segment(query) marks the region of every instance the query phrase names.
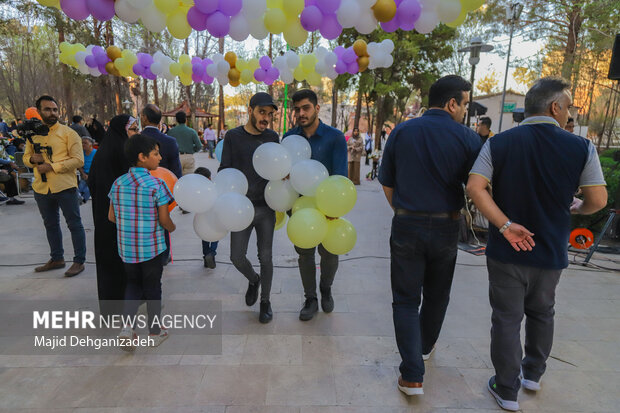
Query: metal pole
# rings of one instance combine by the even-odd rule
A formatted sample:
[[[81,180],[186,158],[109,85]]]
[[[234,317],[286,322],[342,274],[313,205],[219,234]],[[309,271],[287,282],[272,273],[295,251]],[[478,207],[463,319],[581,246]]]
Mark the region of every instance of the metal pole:
[[[590,260],[597,249],[600,242],[607,231],[613,220],[617,211],[615,209],[610,210],[610,214],[608,219],[602,230],[596,239],[594,243],[582,264],[587,265]]]
[[[474,91],[474,85],[475,75],[476,65],[472,65],[471,75],[470,82],[472,86],[471,85],[470,99],[470,103],[467,111],[466,122],[466,127],[469,128],[471,127],[470,122],[471,113],[471,109],[473,105]]]
[[[288,97],[288,84],[285,84],[284,95],[284,102],[283,109],[284,107],[283,122],[284,122],[283,129],[283,133],[286,133],[287,129],[287,117]],[[288,43],[286,47],[287,51],[290,49]]]
[[[511,20],[511,25],[509,45],[506,66],[505,75],[503,89],[501,106],[500,107],[500,118],[499,122],[498,133],[502,131],[503,116],[506,92],[507,81],[510,59],[511,47],[513,36],[514,26],[515,20],[513,17]]]

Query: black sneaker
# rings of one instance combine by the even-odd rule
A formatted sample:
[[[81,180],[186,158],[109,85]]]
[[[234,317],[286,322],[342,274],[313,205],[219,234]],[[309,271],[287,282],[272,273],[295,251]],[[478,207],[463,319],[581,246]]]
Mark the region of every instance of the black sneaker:
[[[263,301],[261,300],[260,304],[260,308],[259,321],[264,324],[268,323],[273,319],[273,315],[270,303],[270,301]]]
[[[502,398],[499,394],[497,390],[497,386],[495,382],[495,376],[490,378],[487,386],[489,391],[493,396],[500,407],[505,410],[512,411],[519,411],[519,406],[517,400],[510,400]]]
[[[307,321],[311,320],[318,310],[318,302],[317,298],[307,298],[305,302],[303,307],[300,312],[299,319],[302,321]]]
[[[211,269],[215,269],[216,268],[216,264],[215,259],[213,254],[208,254],[205,256],[203,256],[204,267],[207,268]]]
[[[246,304],[247,306],[251,306],[255,304],[258,298],[258,295],[260,283],[260,276],[258,276],[258,280],[254,283],[249,283],[247,291],[245,297]]]
[[[17,198],[11,198],[5,203],[8,205],[21,205],[25,203],[25,201],[16,199]]]
[[[321,307],[324,313],[330,313],[333,311],[334,307],[334,301],[331,292],[331,288],[321,288]]]

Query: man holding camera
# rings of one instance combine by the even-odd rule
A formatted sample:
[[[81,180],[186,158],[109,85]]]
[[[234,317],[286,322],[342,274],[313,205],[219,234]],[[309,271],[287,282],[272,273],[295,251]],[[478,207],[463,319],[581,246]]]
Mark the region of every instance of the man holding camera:
[[[53,97],[44,95],[37,100],[36,107],[44,125],[50,129],[47,135],[35,135],[27,142],[23,159],[26,166],[34,169],[35,178],[33,184],[34,196],[45,225],[47,237],[51,252],[51,259],[45,264],[35,269],[36,273],[65,267],[64,254],[60,224],[59,209],[63,212],[70,231],[74,250],[73,265],[64,273],[68,278],[83,272],[86,250],[85,232],[81,220],[77,188],[76,170],[84,165],[84,158],[81,139],[76,132],[69,127],[58,122],[58,105]],[[41,128],[34,127],[37,131]]]

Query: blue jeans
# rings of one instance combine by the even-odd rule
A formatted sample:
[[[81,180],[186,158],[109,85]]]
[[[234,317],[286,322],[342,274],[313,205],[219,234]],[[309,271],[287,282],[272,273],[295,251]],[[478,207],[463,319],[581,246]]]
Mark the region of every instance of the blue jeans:
[[[80,195],[83,199],[84,201],[88,201],[90,198],[90,191],[86,181],[81,179],[79,182],[78,186],[78,190]]]
[[[127,283],[125,293],[125,298],[124,315],[132,317],[136,315],[137,310],[142,301],[146,300],[150,334],[160,334],[160,329],[159,325],[153,323],[155,316],[160,317],[161,309],[161,301],[162,293],[161,280],[163,269],[163,260],[161,254],[150,260],[138,263],[124,263],[125,270],[127,277]]]
[[[86,248],[86,240],[84,228],[81,221],[77,188],[72,188],[56,193],[40,194],[35,191],[34,196],[45,225],[47,238],[51,250],[50,254],[53,261],[59,261],[64,260],[64,253],[60,223],[59,208],[63,212],[67,225],[70,231],[74,250],[74,255],[73,262],[82,264],[85,262]]]
[[[207,150],[208,148],[210,158],[213,158],[213,154],[215,147],[215,141],[211,140],[207,140]]]
[[[404,380],[411,382],[423,382],[424,366],[422,355],[430,352],[439,335],[449,301],[449,297],[457,255],[458,221],[447,218],[435,218],[416,216],[397,216],[393,218],[390,243],[391,249],[391,279],[393,298],[393,318],[397,344],[402,360],[400,371]],[[418,309],[422,300],[422,304],[419,314]]]
[[[203,256],[209,255],[210,254],[214,256],[218,253],[217,252],[218,241],[214,242],[212,242],[202,241],[202,246]]]

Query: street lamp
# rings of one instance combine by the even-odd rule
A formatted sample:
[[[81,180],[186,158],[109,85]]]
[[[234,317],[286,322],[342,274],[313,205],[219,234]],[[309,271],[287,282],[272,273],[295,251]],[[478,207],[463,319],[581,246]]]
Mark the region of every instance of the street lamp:
[[[500,118],[498,130],[498,133],[502,131],[502,127],[507,81],[510,59],[511,47],[513,36],[515,23],[519,18],[523,9],[523,4],[515,2],[507,6],[506,7],[506,16],[510,23],[510,37],[507,58],[505,74],[502,97],[502,100],[500,108]]]
[[[122,104],[126,110],[129,110],[131,106],[134,103],[132,102],[127,99],[124,99],[126,100],[122,102]]]
[[[481,37],[475,37],[471,39],[470,46],[457,50],[460,52],[470,52],[469,62],[472,67],[471,74],[470,83],[472,84],[472,88],[470,94],[470,102],[473,102],[474,90],[475,69],[480,60],[480,52],[489,52],[495,48],[491,45],[483,43]],[[467,115],[467,119],[466,123],[467,127],[470,127],[470,118],[471,114],[468,109]]]

